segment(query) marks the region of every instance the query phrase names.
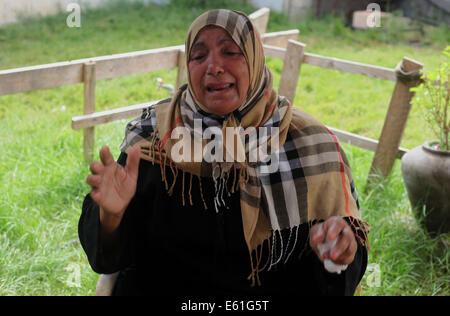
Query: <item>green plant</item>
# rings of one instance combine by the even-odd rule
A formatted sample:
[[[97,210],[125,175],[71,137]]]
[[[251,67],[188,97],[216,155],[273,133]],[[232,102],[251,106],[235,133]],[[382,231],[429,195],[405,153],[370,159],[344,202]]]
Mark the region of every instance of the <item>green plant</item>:
[[[450,87],[449,83],[450,79],[450,46],[447,46],[443,53],[445,57],[444,61],[439,66],[436,70],[431,71],[422,76],[423,82],[417,87],[412,89],[416,94],[413,103],[421,107],[425,112],[425,119],[439,140],[439,146],[441,150],[450,150],[449,144],[450,122]]]

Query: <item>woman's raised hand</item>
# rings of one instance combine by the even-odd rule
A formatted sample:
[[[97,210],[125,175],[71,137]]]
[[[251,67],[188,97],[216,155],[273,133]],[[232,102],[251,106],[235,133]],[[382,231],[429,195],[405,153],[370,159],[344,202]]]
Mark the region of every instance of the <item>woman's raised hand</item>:
[[[92,188],[90,194],[92,198],[100,207],[101,212],[100,219],[105,216],[119,219],[119,222],[136,191],[140,154],[140,147],[136,145],[129,150],[125,168],[118,164],[114,159],[108,147],[104,146],[100,151],[100,156],[101,162],[93,162],[90,166],[91,174],[87,177],[86,181]]]

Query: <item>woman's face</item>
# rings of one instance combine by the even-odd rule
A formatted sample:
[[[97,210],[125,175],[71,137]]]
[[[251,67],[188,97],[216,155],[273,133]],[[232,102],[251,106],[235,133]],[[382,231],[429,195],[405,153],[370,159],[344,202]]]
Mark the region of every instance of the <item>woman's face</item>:
[[[199,102],[209,109],[210,112],[221,116],[232,112],[240,106],[245,101],[249,87],[249,72],[247,62],[240,48],[223,28],[210,26],[204,28],[199,32],[195,41],[192,46],[188,62],[188,66],[192,88]]]

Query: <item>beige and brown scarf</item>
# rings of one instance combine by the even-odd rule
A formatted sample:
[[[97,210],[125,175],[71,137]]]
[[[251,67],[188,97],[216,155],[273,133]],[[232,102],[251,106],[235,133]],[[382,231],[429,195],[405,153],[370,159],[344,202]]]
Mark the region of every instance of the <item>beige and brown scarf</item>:
[[[226,207],[223,197],[228,181],[233,181],[232,190],[240,190],[240,201],[244,234],[250,255],[252,284],[259,283],[258,273],[264,269],[268,269],[282,261],[286,262],[295,248],[299,225],[317,220],[325,220],[332,216],[350,217],[353,228],[367,234],[367,226],[361,220],[356,192],[348,162],[336,138],[326,127],[309,115],[292,107],[287,99],[278,95],[272,84],[272,74],[265,64],[263,49],[259,35],[247,16],[240,12],[220,9],[206,12],[195,20],[189,30],[186,42],[186,63],[197,34],[207,25],[215,25],[225,29],[243,52],[249,68],[250,84],[246,101],[235,111],[223,118],[209,113],[206,107],[198,102],[190,86],[186,85],[179,89],[174,97],[147,108],[142,115],[128,124],[121,150],[126,153],[135,143],[141,146],[141,158],[161,165],[161,173],[168,193],[172,194],[179,170],[183,172],[183,204],[185,173],[198,176],[201,184],[201,177],[212,177],[217,185],[214,200],[216,211],[222,206]],[[202,138],[200,146],[195,126],[196,120],[201,122],[200,135],[207,128],[214,127],[222,131],[223,161],[198,160],[195,156],[197,143],[203,151],[211,141]],[[247,139],[256,139],[259,145],[267,145],[270,157],[254,162],[249,157],[255,148],[251,141],[246,142],[241,132],[247,132]],[[183,145],[192,147],[190,151],[183,147],[184,161],[171,155],[185,141],[185,137],[174,137],[173,133],[178,126],[187,130],[190,140]],[[269,248],[270,255],[267,263],[260,262],[265,240],[269,246],[278,244],[280,249]],[[230,148],[227,144],[225,131],[227,127],[237,128]],[[176,177],[170,185],[165,176],[166,170],[171,170]],[[280,240],[283,229],[290,229],[289,240]],[[274,159],[278,168],[273,170]]]

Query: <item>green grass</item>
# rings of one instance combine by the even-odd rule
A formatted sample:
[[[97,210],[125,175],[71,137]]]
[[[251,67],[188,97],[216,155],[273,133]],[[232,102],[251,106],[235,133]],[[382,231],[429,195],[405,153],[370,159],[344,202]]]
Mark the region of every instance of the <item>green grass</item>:
[[[77,224],[84,195],[90,190],[85,181],[89,167],[83,163],[82,132],[70,128],[71,117],[82,114],[83,89],[80,83],[76,85],[0,97],[0,149],[3,157],[0,162],[0,289],[0,295],[92,295],[98,276],[92,272],[78,241]],[[182,44],[188,25],[205,9],[201,7],[160,7],[114,3],[111,7],[82,13],[82,27],[71,29],[65,25],[66,14],[0,28],[0,69],[5,69]],[[380,269],[381,286],[373,286],[367,274],[362,283],[362,295],[449,295],[449,279],[448,248],[438,255],[439,239],[432,239],[422,231],[412,215],[397,162],[391,177],[369,193],[363,192],[373,153],[346,146],[359,190],[364,217],[371,225],[369,261]],[[303,65],[294,105],[311,113],[328,125],[374,138],[378,137],[394,85],[390,82]],[[426,69],[437,65],[440,53],[449,39],[448,32],[435,28],[427,35],[435,41],[430,46],[414,47],[392,43],[391,38],[380,32],[355,32],[345,28],[335,17],[319,21],[309,20],[299,23],[288,23],[282,15],[271,13],[269,31],[299,28],[301,32],[300,40],[306,43],[308,52],[393,68],[405,56],[422,61]],[[100,81],[96,89],[96,109],[100,111],[167,97],[167,91],[157,91],[155,77],[161,77],[167,82],[175,82],[176,70]],[[118,155],[126,120],[96,127],[96,153],[104,143],[109,145],[114,155]],[[424,126],[420,111],[413,108],[402,145],[411,149],[432,135]],[[277,85],[282,67],[281,61],[267,59]],[[77,271],[80,276],[80,288],[70,282],[76,282]],[[245,13],[253,12],[252,8],[242,8]]]
[[[444,235],[432,239],[421,227],[412,212],[402,179],[399,160],[395,164],[392,174],[386,179],[378,184],[374,189],[367,193],[364,190],[373,155],[361,149],[345,145],[344,147],[351,163],[356,185],[359,189],[360,201],[364,220],[370,224],[371,228],[369,236],[370,241],[369,264],[378,267],[380,284],[374,284],[370,279],[375,276],[376,272],[371,276],[371,272],[367,271],[361,283],[362,287],[361,295],[450,295],[449,283],[450,279],[449,263],[450,255],[448,247],[449,237]]]

